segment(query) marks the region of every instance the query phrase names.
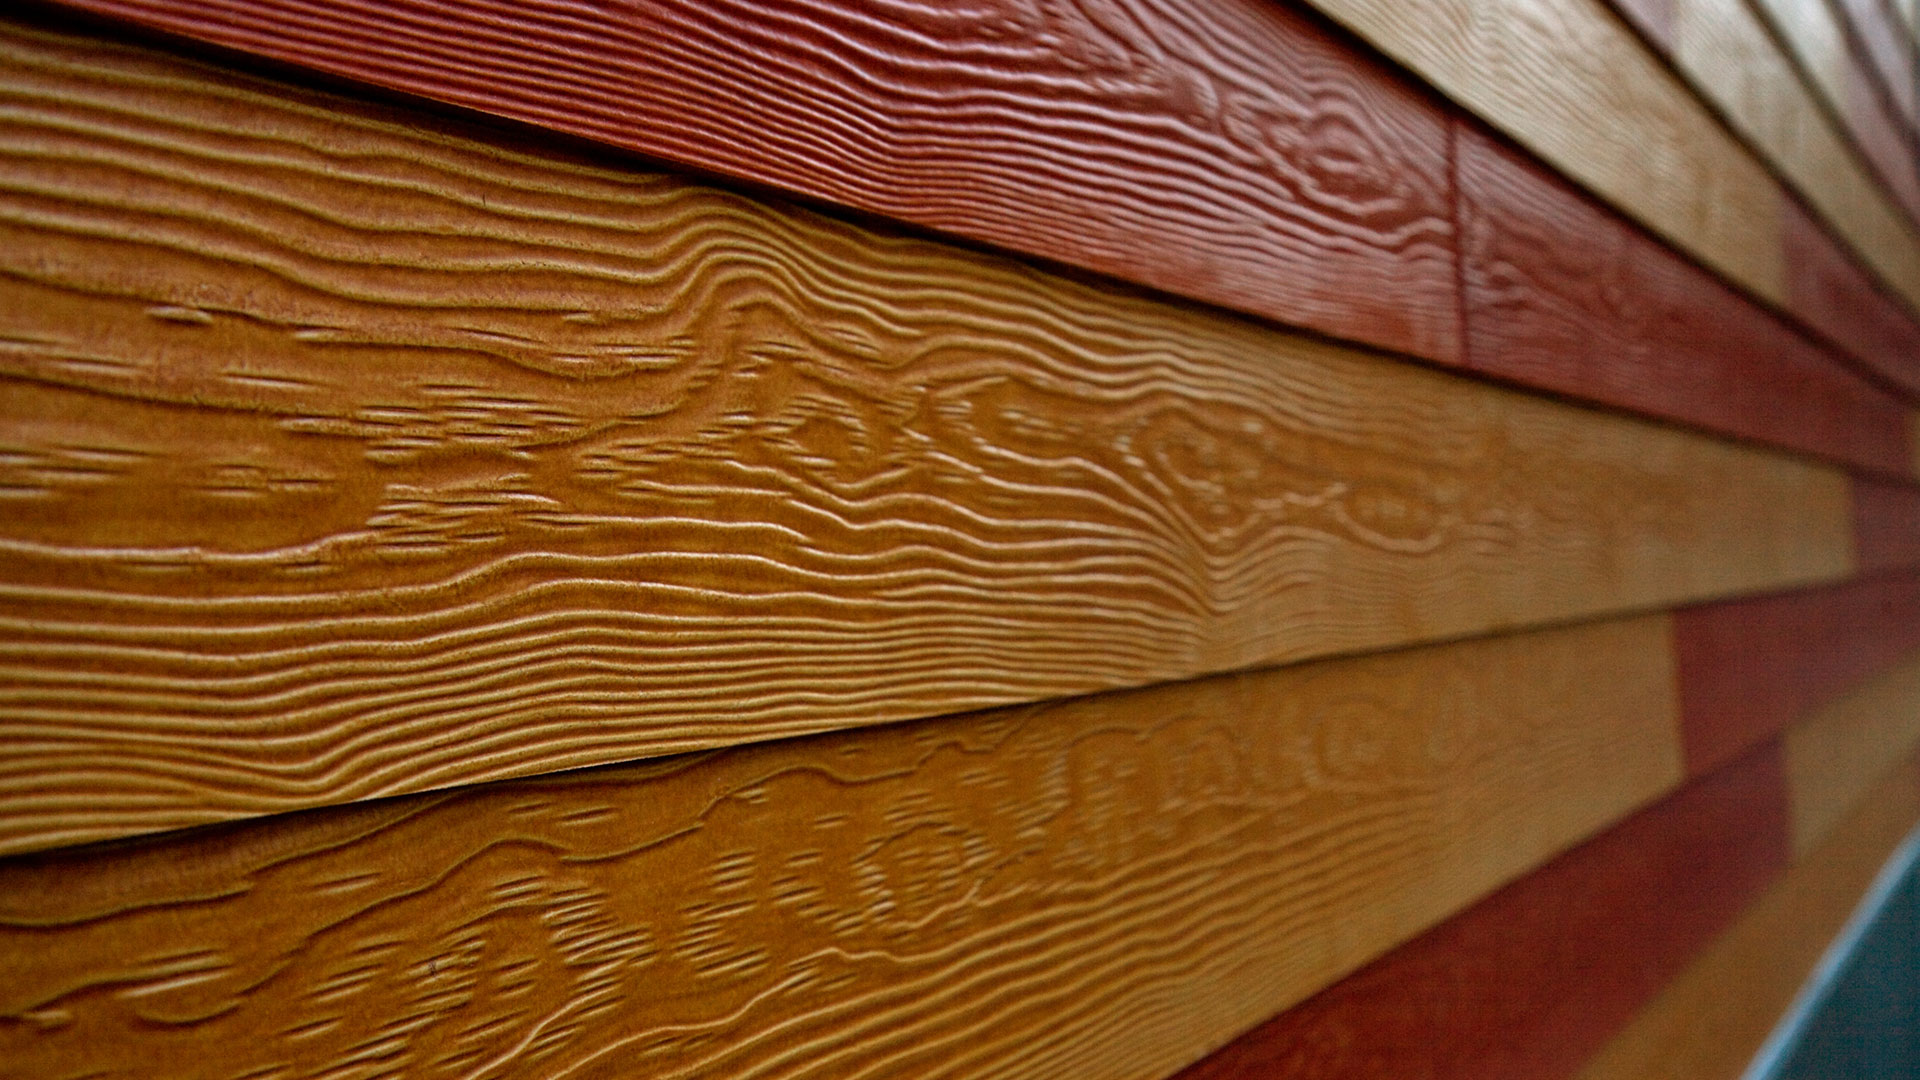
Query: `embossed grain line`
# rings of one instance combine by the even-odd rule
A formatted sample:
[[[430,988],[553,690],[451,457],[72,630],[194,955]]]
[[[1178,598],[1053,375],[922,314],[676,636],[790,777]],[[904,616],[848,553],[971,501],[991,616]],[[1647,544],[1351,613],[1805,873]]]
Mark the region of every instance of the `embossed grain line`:
[[[1158,687],[265,820],[214,833],[16,857],[0,869],[0,1067],[45,1074],[82,1062],[102,1076],[267,1072],[353,1075],[377,1049],[380,1067],[411,1075],[731,1077],[1162,1075],[1518,874],[1678,782],[1680,762],[1665,618],[1646,617]]]
[[[1852,561],[1844,477],[1796,460],[1513,393],[911,238],[891,236],[691,184],[481,142],[95,41],[8,27],[0,70],[0,205],[0,482],[12,491],[0,549],[0,850],[26,849],[516,775],[1105,689],[1846,576]]]
[[[1447,358],[1456,346],[1439,114],[1432,104],[1294,13],[1252,0],[1217,5],[1159,0],[991,12],[918,6],[667,3],[604,8],[570,4],[341,7],[295,4],[273,12],[247,5],[142,13],[135,4],[112,14],[194,22],[217,39],[389,85],[971,237],[1374,344]]]

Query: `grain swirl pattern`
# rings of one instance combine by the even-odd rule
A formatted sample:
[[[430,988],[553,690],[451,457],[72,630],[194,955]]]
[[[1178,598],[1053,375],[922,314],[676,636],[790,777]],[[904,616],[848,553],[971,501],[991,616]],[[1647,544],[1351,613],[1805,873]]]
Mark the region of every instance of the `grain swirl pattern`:
[[[32,848],[645,756],[1044,698],[1840,577],[1852,567],[1845,477],[1810,463],[1507,391],[919,240],[895,237],[691,184],[481,144],[86,39],[11,29],[0,62],[0,367],[0,740],[0,851]]]
[[[1399,351],[1450,360],[1458,350],[1442,113],[1431,100],[1301,15],[1265,0],[977,0],[966,4],[800,0],[463,0],[258,3],[254,0],[87,0],[73,6],[623,147]]]
[[[1777,303],[1784,297],[1787,268],[1782,259],[1778,218],[1783,197],[1777,182],[1601,0],[1435,0],[1418,4],[1392,0],[1312,0],[1317,7],[1438,88],[1442,92],[1644,226],[1761,299]]]
[[[1666,620],[1653,616],[1259,672],[314,812],[143,841],[21,856],[0,863],[0,1075],[15,1077],[648,1077],[1131,1077],[1164,1075],[1668,789],[1680,771]]]

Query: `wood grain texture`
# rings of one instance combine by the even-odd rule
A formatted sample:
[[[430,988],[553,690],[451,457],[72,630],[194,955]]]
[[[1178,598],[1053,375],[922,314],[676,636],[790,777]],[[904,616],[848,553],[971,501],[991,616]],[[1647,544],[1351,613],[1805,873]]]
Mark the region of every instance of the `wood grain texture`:
[[[1277,1008],[1299,999],[1667,789],[1680,774],[1665,620],[1656,616],[1316,664],[966,717],[906,724],[293,816],[141,842],[53,852],[0,861],[0,1074],[11,1076],[727,1077],[1132,1077],[1165,1075]]]
[[[1599,0],[1439,0],[1409,5],[1399,0],[1313,0],[1315,5],[1477,115],[1656,233],[1760,298],[1777,302],[1786,296],[1786,271],[1778,232],[1780,187],[1751,154],[1710,116],[1685,85]]]
[[[1865,58],[1856,53],[1834,9],[1823,0],[1751,0],[1756,11],[1800,71],[1894,195],[1911,208],[1914,188],[1920,187],[1920,160],[1916,160],[1914,133],[1896,113],[1887,97],[1878,90]]]
[[[658,754],[1003,704],[1845,577],[1853,564],[1845,477],[1813,464],[1495,388],[926,242],[889,236],[690,184],[494,148],[132,50],[16,28],[0,39],[0,311],[7,515],[0,523],[0,850],[19,850]]]
[[[1920,185],[1910,169],[1895,176],[1896,186],[1883,188],[1865,160],[1828,117],[1747,0],[1675,0],[1670,59],[1690,83],[1833,230],[1909,297],[1920,297],[1920,236],[1915,233],[1914,207],[1920,206]],[[1894,199],[1906,199],[1905,210]]]
[[[1789,269],[1787,310],[1817,332],[1834,341],[1874,373],[1915,399],[1920,399],[1920,326],[1908,308],[1880,290],[1870,276],[1802,208],[1788,203],[1783,216],[1783,236]]]
[[[1642,224],[1763,300],[1776,304],[1785,300],[1787,265],[1782,255],[1779,216],[1790,199],[1759,159],[1729,131],[1603,0],[1458,0],[1413,4],[1390,0],[1314,0],[1318,7],[1424,78],[1437,88]],[[1829,221],[1881,280],[1911,304],[1920,305],[1920,246],[1887,235],[1874,221],[1839,218]]]
[[[1804,852],[1819,844],[1885,773],[1913,754],[1920,741],[1920,653],[1914,655],[1791,728],[1784,739],[1795,852]]]
[[[1831,837],[1797,864],[1731,928],[1720,937],[1581,1072],[1579,1080],[1735,1080],[1740,1077],[1830,942],[1836,937],[1888,857],[1920,819],[1920,767],[1909,761],[1884,780]]]
[[[1438,105],[1400,76],[1294,11],[1268,0],[1082,0],[1074,3],[941,5],[908,0],[540,0],[79,0],[69,5],[803,194],[1355,340],[1446,361],[1458,351],[1443,121]]]
[[[1920,485],[1856,479],[1853,486],[1856,556],[1857,563],[1862,572],[1920,566]]]
[[[1683,733],[1689,775],[1706,773],[1776,735],[1920,647],[1920,574],[1909,570],[1824,588],[1682,608],[1673,614]]]
[[[1523,154],[1464,122],[1456,136],[1468,366],[1477,371],[1713,430],[1818,454],[1860,467],[1905,476],[1911,468],[1910,409],[1899,397],[1866,381],[1780,318],[1667,248]]]
[[[1179,1075],[1179,1080],[1363,1080],[1550,1080],[1571,1075],[1780,874],[1788,859],[1787,808],[1777,746],[1769,745],[1709,777],[1699,779],[1303,1003],[1271,1019]]]

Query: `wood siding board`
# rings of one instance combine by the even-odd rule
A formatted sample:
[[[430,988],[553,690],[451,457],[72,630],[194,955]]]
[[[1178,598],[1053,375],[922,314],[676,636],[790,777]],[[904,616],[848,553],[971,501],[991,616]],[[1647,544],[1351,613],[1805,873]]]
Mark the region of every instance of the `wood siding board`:
[[[1817,332],[1836,343],[1881,378],[1905,392],[1911,398],[1920,399],[1920,325],[1907,308],[1881,290],[1871,278],[1800,206],[1789,204],[1785,208],[1783,236],[1787,255],[1789,295],[1785,309]]]
[[[1889,98],[1895,110],[1911,129],[1920,131],[1920,97],[1916,96],[1916,68],[1910,37],[1899,29],[1897,19],[1876,0],[1826,0],[1835,5],[1841,16],[1841,21],[1877,78],[1876,84]]]
[[[1792,727],[1785,736],[1785,750],[1795,852],[1806,852],[1819,844],[1885,773],[1913,754],[1920,739],[1920,652],[1914,652],[1901,663]]]
[[[1121,278],[1332,335],[1444,361],[1458,354],[1442,109],[1426,93],[1299,12],[1264,0],[1112,0],[1024,8],[936,10],[925,5],[714,0],[598,4],[468,0],[441,3],[87,0],[70,6],[535,125]]]
[[[1665,619],[1653,616],[1363,657],[313,812],[129,843],[68,849],[0,860],[0,1074],[134,1076],[325,1074],[379,1049],[379,1067],[413,1076],[615,1076],[756,1078],[878,1075],[1135,1077],[1166,1074],[1672,788],[1681,772]]]
[[[1800,0],[1749,0],[1801,74],[1896,195],[1920,184],[1920,140],[1894,112],[1886,96],[1878,90],[1866,60],[1856,53],[1833,9],[1823,2]],[[1905,203],[1912,204],[1911,196],[1900,196]]]
[[[1179,1075],[1179,1080],[1248,1080],[1280,1077],[1403,1080],[1550,1080],[1571,1075],[1773,881],[1788,863],[1788,812],[1778,746],[1770,742],[1634,815],[1303,1003],[1271,1019]]]
[[[599,167],[412,126],[405,118],[98,41],[9,26],[0,31],[0,312],[12,341],[0,354],[8,513],[0,523],[1,850],[16,851],[647,756],[1026,701],[1844,578],[1854,560],[1845,476],[1804,461],[1541,399],[973,252],[888,234],[667,177]]]
[[[1698,94],[1805,202],[1816,208],[1830,227],[1875,266],[1909,284],[1920,279],[1920,238],[1915,235],[1915,206],[1920,203],[1920,183],[1911,175],[1912,156],[1903,156],[1910,169],[1894,174],[1894,184],[1884,188],[1857,147],[1846,140],[1747,0],[1677,0],[1668,57]]]
[[[1856,563],[1862,572],[1920,566],[1920,485],[1856,479],[1853,488],[1855,523]]]
[[[1802,450],[1872,470],[1907,476],[1911,466],[1909,410],[1899,399],[1854,374],[1790,325],[1668,249],[1545,168],[1465,122],[1456,139],[1469,366],[1494,376],[1716,431]]]
[[[1756,296],[1775,303],[1784,297],[1786,272],[1777,235],[1780,188],[1751,155],[1705,111],[1679,79],[1610,11],[1594,0],[1460,0],[1415,4],[1389,0],[1318,0],[1314,5],[1571,178]]]
[[[1910,761],[1880,783],[1828,840],[1802,859],[1600,1052],[1580,1075],[1580,1080],[1738,1080],[1790,1004],[1805,979],[1841,929],[1885,862],[1920,819],[1920,768]]]
[[[1838,586],[1682,608],[1673,615],[1683,734],[1689,775],[1706,773],[1781,732],[1920,647],[1920,573],[1911,571],[1873,576]]]
[[[1579,183],[1756,297],[1776,306],[1785,301],[1788,266],[1782,252],[1779,216],[1790,197],[1756,156],[1734,136],[1604,0],[1450,0],[1412,5],[1390,0],[1317,0],[1315,6]],[[1895,242],[1868,221],[1833,220],[1882,281],[1911,304],[1920,305],[1920,246]]]

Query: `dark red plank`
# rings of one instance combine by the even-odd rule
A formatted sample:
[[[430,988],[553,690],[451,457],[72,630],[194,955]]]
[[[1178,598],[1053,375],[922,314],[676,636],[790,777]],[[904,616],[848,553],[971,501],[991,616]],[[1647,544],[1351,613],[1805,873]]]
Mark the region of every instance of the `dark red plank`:
[[[1674,636],[1687,767],[1692,776],[1711,771],[1920,647],[1920,574],[1910,571],[1862,579],[1848,584],[1683,609],[1674,614]]]
[[[1457,356],[1458,334],[1444,116],[1436,102],[1311,19],[1270,0],[1085,0],[1071,4],[962,6],[858,0],[69,0],[70,6],[595,140],[1096,271],[1331,334],[1445,361]]]
[[[1521,383],[1899,475],[1911,468],[1906,404],[1849,370],[1813,340],[1578,191],[1543,166],[1463,121],[1457,147],[1469,367]]]
[[[1920,326],[1902,303],[1884,293],[1864,270],[1803,209],[1789,200],[1783,200],[1783,245],[1788,277],[1788,307],[1792,314],[1854,356],[1861,364],[1920,401]]]
[[[1861,572],[1920,566],[1920,486],[1908,483],[1883,483],[1856,478],[1853,485],[1856,561]]]
[[[1280,1014],[1179,1075],[1182,1080],[1369,1078],[1400,1080],[1546,1080],[1570,1075],[1781,872],[1788,859],[1788,810],[1777,744],[1771,744],[1630,818],[1290,1011]]]

